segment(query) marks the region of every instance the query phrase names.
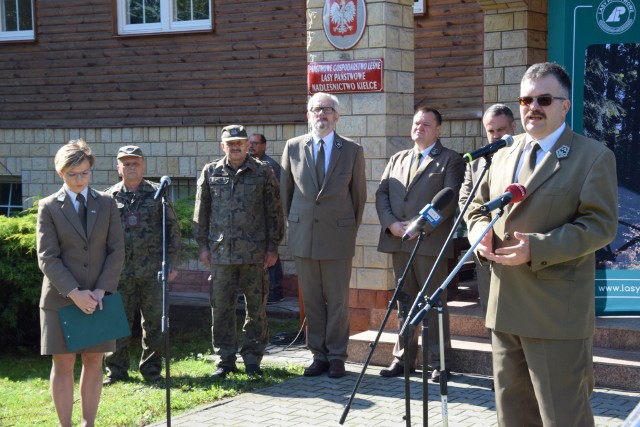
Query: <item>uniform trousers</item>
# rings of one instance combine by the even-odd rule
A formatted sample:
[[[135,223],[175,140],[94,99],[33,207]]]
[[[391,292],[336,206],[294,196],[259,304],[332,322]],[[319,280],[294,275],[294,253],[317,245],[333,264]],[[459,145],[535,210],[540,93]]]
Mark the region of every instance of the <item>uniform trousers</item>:
[[[411,308],[419,292],[422,288],[435,262],[436,257],[416,255],[410,267],[402,289],[409,297],[407,310]],[[437,304],[428,313],[428,362],[434,369],[440,369],[439,323],[438,319]],[[447,260],[443,259],[437,268],[428,287],[426,296],[431,296],[446,278],[448,269]],[[449,323],[449,312],[447,304],[447,290],[440,295],[443,305],[443,324],[445,351],[450,351],[451,345]],[[392,260],[396,281],[402,276],[410,257],[409,253],[401,252],[392,254]],[[410,344],[409,359],[411,368],[415,367],[418,339],[420,328],[410,327]],[[404,343],[404,337],[399,336],[396,340],[393,352],[395,362],[404,363],[405,354]],[[401,328],[405,320],[399,311],[398,321]],[[400,301],[397,308],[401,310]]]
[[[505,427],[527,427],[531,426],[558,427],[587,427],[594,426],[594,419],[589,399],[594,387],[594,379],[592,357],[592,338],[572,340],[553,340],[524,337],[503,332],[493,331],[492,335],[493,363],[497,412],[499,425]]]
[[[306,333],[307,345],[313,355],[314,360],[327,361],[335,359],[346,361],[349,336],[349,287],[352,265],[352,259],[315,260],[307,258],[295,257],[296,266],[300,282],[307,325]]]
[[[162,286],[154,276],[153,278],[129,279],[120,281],[118,290],[122,297],[126,315],[131,329],[137,313],[141,313],[142,345],[142,352],[139,364],[140,373],[144,376],[159,375],[162,369],[162,351],[164,343],[162,329]],[[116,340],[116,352],[107,354],[105,361],[108,376],[115,378],[126,378],[130,365],[130,336]]]
[[[236,314],[237,294],[238,286],[242,289],[245,299],[245,318],[243,326],[243,341],[240,352],[245,364],[260,364],[268,342],[268,328],[266,314],[266,304],[269,288],[268,273],[261,264],[212,264],[211,273],[211,284],[210,303],[212,311],[212,343],[214,350],[220,359],[218,367],[234,368],[238,350],[238,343],[236,329]]]

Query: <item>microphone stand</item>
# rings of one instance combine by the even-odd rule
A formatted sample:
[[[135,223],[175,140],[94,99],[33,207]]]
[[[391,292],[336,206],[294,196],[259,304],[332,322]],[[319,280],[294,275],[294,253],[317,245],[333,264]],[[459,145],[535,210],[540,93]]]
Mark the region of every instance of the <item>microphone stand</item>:
[[[443,325],[442,312],[442,302],[440,297],[450,282],[473,252],[482,239],[488,232],[502,215],[505,207],[501,207],[499,211],[479,237],[461,259],[456,266],[438,289],[431,296],[426,298],[426,303],[412,319],[409,319],[411,326],[417,327],[422,320],[423,327],[423,399],[427,396],[428,388],[426,376],[426,365],[428,362],[428,356],[427,347],[425,344],[427,325],[428,319],[426,315],[436,302],[438,304],[439,318],[441,368],[440,387],[442,406],[443,425],[448,427],[447,388],[447,378],[445,366],[444,351]],[[423,406],[424,420],[423,425],[427,427],[428,423],[427,411],[428,400],[424,400]]]
[[[407,309],[408,307],[408,295],[402,291],[407,276],[411,265],[416,254],[426,235],[423,229],[419,235],[417,241],[404,269],[402,276],[397,280],[397,284],[393,295],[389,303],[386,313],[373,343],[370,344],[371,349],[366,359],[353,391],[339,421],[341,425],[345,422],[347,416],[358,389],[363,379],[374,352],[377,346],[386,324],[394,308],[397,301],[400,301],[401,310],[404,319],[409,320]],[[410,414],[410,387],[409,380],[411,361],[408,361],[410,338],[408,334],[403,337],[405,353],[404,367],[405,387],[405,419],[407,427],[411,427]]]
[[[495,223],[504,213],[504,207],[501,207],[499,211],[478,238],[471,246],[439,288],[431,295],[433,296],[427,298],[427,302],[414,317],[410,321],[410,326],[417,326],[422,320],[425,315],[432,307],[435,302],[440,302],[440,296],[453,278],[471,255],[484,236],[485,236]]]
[[[167,427],[171,427],[170,380],[170,351],[169,328],[169,313],[168,290],[167,242],[166,229],[166,221],[167,201],[164,192],[162,195],[162,263],[161,270],[158,274],[158,279],[162,285],[162,323],[161,330],[164,335],[165,341],[165,378],[166,400],[166,405]]]
[[[415,316],[416,311],[420,309],[424,302],[429,309],[433,306],[431,299],[426,295],[428,287],[432,281],[438,265],[442,262],[447,247],[462,220],[463,216],[474,197],[481,182],[484,176],[490,167],[493,159],[489,156],[485,158],[485,164],[481,172],[480,176],[476,181],[460,213],[456,218],[448,236],[422,288],[419,292],[399,333],[403,338],[410,334],[409,326],[416,326],[419,321],[416,323],[411,323],[411,318]],[[423,359],[423,425],[428,427],[428,379],[426,374],[428,362],[428,327],[426,319],[423,325],[422,335]],[[441,355],[445,354],[442,345],[440,351]],[[453,272],[457,273],[461,267],[461,265]],[[472,248],[466,254],[472,253]],[[446,382],[446,370],[444,378]],[[443,377],[441,371],[441,382]],[[446,288],[446,284],[441,293]],[[422,318],[426,312],[424,312],[421,317]],[[503,212],[501,207],[500,214]]]
[[[439,338],[440,360],[441,366],[440,385],[441,403],[443,423],[443,427],[448,427],[448,380],[445,361],[444,334],[443,327],[443,303],[439,299],[438,304],[439,334]],[[423,324],[428,323],[424,319]]]

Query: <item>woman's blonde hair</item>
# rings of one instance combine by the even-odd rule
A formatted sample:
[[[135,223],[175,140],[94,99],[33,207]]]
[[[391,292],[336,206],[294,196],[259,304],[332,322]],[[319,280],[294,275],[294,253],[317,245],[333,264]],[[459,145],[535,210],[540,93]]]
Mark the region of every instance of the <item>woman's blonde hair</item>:
[[[54,161],[56,171],[62,173],[68,169],[76,166],[83,162],[85,159],[89,161],[91,169],[93,167],[95,159],[90,147],[84,139],[75,139],[70,141],[58,150],[55,156]]]

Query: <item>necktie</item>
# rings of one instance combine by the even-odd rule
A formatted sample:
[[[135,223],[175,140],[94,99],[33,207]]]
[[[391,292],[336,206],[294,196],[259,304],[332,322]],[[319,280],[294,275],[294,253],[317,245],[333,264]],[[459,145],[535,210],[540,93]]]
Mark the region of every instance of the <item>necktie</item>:
[[[319,146],[317,154],[316,162],[315,167],[316,165],[316,173],[319,185],[322,186],[325,176],[325,161],[324,142],[321,138],[319,141]]]
[[[415,152],[414,154],[414,158],[411,165],[409,175],[409,181],[407,182],[411,183],[416,173],[419,166],[420,161],[422,157],[422,153],[420,152]]]
[[[536,165],[537,153],[540,147],[537,142],[533,144],[532,148],[528,154],[528,156],[523,163],[520,171],[518,177],[518,182],[521,184],[525,184],[529,178],[533,174]]]
[[[78,211],[78,215],[80,218],[82,224],[85,231],[86,233],[87,227],[86,209],[85,202],[85,197],[81,194],[77,194],[76,199],[76,200],[79,204]]]

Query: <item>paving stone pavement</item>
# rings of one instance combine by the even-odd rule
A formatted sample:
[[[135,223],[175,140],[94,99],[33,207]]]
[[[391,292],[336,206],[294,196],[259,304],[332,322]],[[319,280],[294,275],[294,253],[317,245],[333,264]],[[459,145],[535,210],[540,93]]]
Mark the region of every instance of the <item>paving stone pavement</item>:
[[[172,415],[171,425],[185,427],[240,426],[254,427],[321,426],[338,426],[364,365],[346,363],[347,375],[340,379],[330,379],[325,375],[310,378],[301,376],[276,385],[203,406],[182,414]],[[443,405],[438,385],[430,382],[428,388],[428,426],[444,426],[443,406],[450,426],[497,426],[494,399],[490,377],[454,373],[448,382],[447,404]],[[369,366],[361,382],[343,425],[351,427],[372,426],[395,427],[405,426],[404,378],[384,378],[377,375],[381,367]],[[599,388],[594,391],[591,401],[597,427],[621,427],[629,415],[640,402],[640,393]],[[291,363],[306,366],[311,362],[311,353],[302,345],[289,347],[269,346],[263,362],[263,366],[285,365]],[[410,388],[410,426],[424,426],[421,372],[411,375]],[[166,421],[153,425],[158,426],[166,425]],[[640,424],[630,424],[635,427]]]

